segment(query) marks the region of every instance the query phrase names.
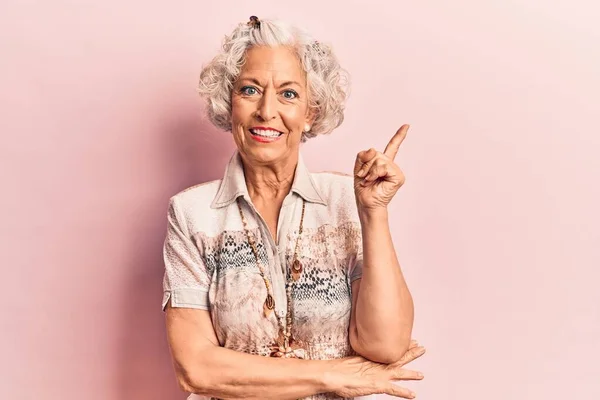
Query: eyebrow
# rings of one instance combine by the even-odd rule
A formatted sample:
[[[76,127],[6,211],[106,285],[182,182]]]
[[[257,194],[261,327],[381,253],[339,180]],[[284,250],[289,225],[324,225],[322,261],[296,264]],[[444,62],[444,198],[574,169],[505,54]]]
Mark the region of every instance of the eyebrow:
[[[289,86],[292,85],[296,85],[300,87],[302,87],[303,86],[299,83],[295,81],[284,81],[279,84],[279,87]],[[243,78],[239,80],[242,81],[248,81],[253,83],[259,86],[264,86],[255,78]]]
[[[278,86],[282,87],[285,86],[296,85],[301,87],[300,83],[299,83],[295,81],[284,81]]]

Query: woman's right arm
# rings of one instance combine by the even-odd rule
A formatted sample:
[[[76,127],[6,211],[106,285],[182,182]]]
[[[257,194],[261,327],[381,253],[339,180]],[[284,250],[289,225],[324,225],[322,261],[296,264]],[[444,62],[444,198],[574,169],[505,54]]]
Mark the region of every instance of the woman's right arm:
[[[413,346],[401,362],[389,366],[371,362],[361,357],[351,357],[328,361],[274,358],[252,355],[227,349],[219,346],[210,317],[209,311],[187,308],[171,307],[169,302],[166,309],[167,336],[179,384],[182,389],[191,393],[224,399],[242,398],[249,399],[296,399],[324,392],[333,392],[343,397],[352,397],[380,393],[406,398],[414,398],[409,390],[392,384],[390,380],[417,380],[423,378],[418,373],[400,368],[405,364],[422,355],[425,349]]]

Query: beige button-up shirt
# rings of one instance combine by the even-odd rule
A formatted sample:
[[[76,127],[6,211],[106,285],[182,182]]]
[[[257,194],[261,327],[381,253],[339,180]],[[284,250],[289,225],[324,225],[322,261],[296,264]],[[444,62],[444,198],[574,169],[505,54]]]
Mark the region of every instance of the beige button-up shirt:
[[[354,353],[350,345],[348,332],[351,310],[351,282],[362,277],[362,238],[354,194],[352,177],[331,172],[309,173],[300,154],[292,186],[282,205],[277,227],[278,244],[269,232],[267,225],[253,205],[247,189],[240,155],[236,151],[227,166],[223,179],[193,186],[171,197],[168,212],[168,226],[164,247],[163,311],[170,298],[172,307],[185,307],[209,310],[220,345],[235,350],[262,356],[268,356],[279,330],[275,313],[284,319],[287,307],[286,278],[293,260],[303,200],[306,204],[303,231],[300,235],[298,257],[304,268],[301,277],[292,285],[293,335],[302,345],[309,359],[329,359],[345,357]],[[276,311],[267,318],[262,312],[267,291],[245,232],[236,199],[241,197],[240,202],[250,230],[256,239],[259,257],[272,286]],[[312,399],[337,398],[324,394],[310,397]]]

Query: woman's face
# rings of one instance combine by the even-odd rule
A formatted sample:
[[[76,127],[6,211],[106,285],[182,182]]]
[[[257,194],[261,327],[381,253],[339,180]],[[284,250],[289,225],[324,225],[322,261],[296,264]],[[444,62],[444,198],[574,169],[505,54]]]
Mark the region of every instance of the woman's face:
[[[262,164],[267,164],[293,156],[297,153],[305,125],[312,123],[309,113],[306,77],[299,60],[290,48],[257,46],[247,50],[246,61],[232,90],[232,133],[238,149],[246,159]]]

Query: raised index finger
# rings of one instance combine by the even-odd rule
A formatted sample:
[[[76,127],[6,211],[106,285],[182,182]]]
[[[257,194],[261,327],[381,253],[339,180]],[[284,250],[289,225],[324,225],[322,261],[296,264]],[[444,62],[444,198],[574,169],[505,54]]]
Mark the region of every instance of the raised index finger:
[[[387,156],[393,161],[398,151],[401,144],[406,136],[409,126],[408,124],[403,124],[398,130],[392,138],[386,147],[384,153]]]

